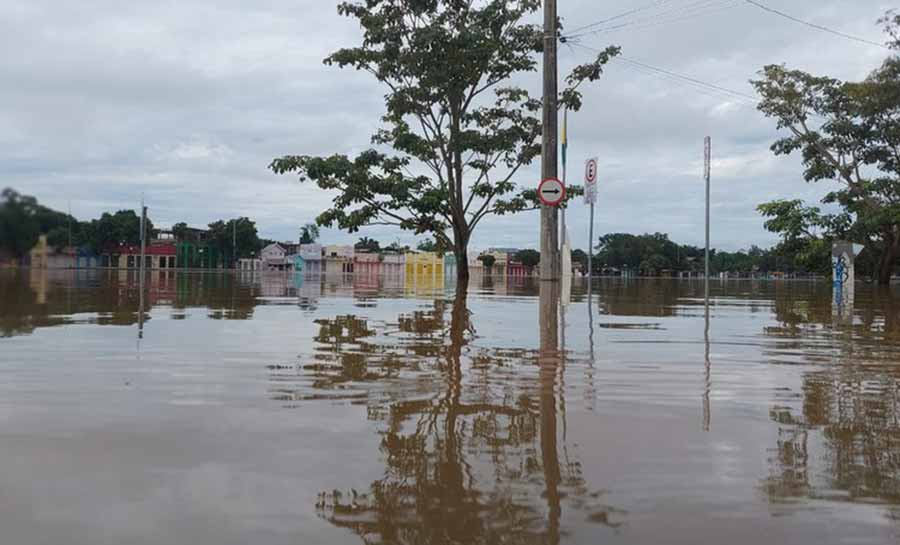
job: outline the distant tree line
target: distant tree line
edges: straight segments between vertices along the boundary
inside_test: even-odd
[[[638,275],[653,276],[668,272],[683,272],[702,273],[705,268],[705,249],[700,247],[676,243],[663,233],[637,235],[624,233],[613,233],[600,236],[593,261],[595,274],[600,274],[605,269],[626,270]],[[754,245],[747,249],[732,252],[710,249],[710,266],[712,274],[725,273],[745,274],[781,272],[788,274],[829,274],[831,246],[829,242],[817,239],[813,240],[792,239],[784,241],[772,248],[764,249]],[[586,268],[586,256],[582,250],[574,250],[572,262],[580,262]]]
[[[100,218],[87,221],[80,221],[66,213],[59,212],[38,203],[35,197],[23,195],[8,187],[0,195],[0,252],[15,258],[24,257],[35,245],[41,235],[46,235],[50,247],[61,249],[70,246],[85,248],[96,254],[102,253],[104,249],[111,245],[140,243],[140,215],[133,210],[121,210],[114,213],[103,213]],[[263,244],[258,235],[255,223],[246,217],[227,220],[218,220],[208,225],[204,243],[217,249],[220,255],[248,257],[259,251]],[[185,222],[174,224],[172,232],[176,240],[187,240],[191,231]],[[158,231],[149,217],[145,226],[148,242]],[[235,237],[237,245],[235,253],[234,247]]]

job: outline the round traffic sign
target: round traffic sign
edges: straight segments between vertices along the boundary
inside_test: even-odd
[[[565,186],[561,181],[555,178],[549,178],[542,181],[538,188],[538,194],[539,198],[544,205],[551,206],[558,206],[565,198]]]
[[[597,174],[597,159],[590,159],[586,162],[585,179],[586,184],[592,184],[596,182]]]

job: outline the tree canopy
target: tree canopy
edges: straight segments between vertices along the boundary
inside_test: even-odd
[[[837,181],[841,187],[826,194],[822,203],[840,207],[841,214],[821,217],[816,209],[802,206],[794,201],[771,202],[762,209],[770,218],[766,227],[795,239],[800,226],[826,227],[830,235],[861,243],[878,258],[879,283],[888,283],[900,252],[900,57],[893,53],[862,82],[845,82],[829,77],[815,75],[777,65],[765,66],[759,80],[753,82],[762,99],[758,109],[768,117],[774,118],[785,135],[773,144],[771,149],[777,155],[802,154],[804,177],[808,182]],[[900,50],[900,16],[889,14],[881,20],[892,39],[890,46]]]
[[[368,237],[363,237],[354,245],[354,249],[358,251],[366,251],[370,252],[377,253],[381,251],[381,247],[379,241],[372,239]]]
[[[314,223],[309,223],[301,227],[299,240],[300,244],[311,244],[315,243],[318,239],[320,235],[319,227]]]
[[[218,249],[221,255],[232,260],[249,257],[260,250],[262,244],[259,238],[255,222],[246,217],[242,217],[225,221],[219,220],[208,225],[209,233],[209,242]]]
[[[539,251],[532,249],[526,249],[518,251],[513,258],[527,268],[532,269],[540,263],[541,255]]]
[[[290,155],[275,159],[269,167],[277,174],[293,173],[335,193],[331,206],[317,218],[318,224],[354,232],[368,225],[391,225],[420,234],[428,233],[456,255],[459,277],[468,277],[467,250],[473,231],[486,216],[513,213],[537,207],[536,190],[521,190],[514,181],[519,171],[540,155],[541,101],[510,80],[537,70],[536,54],[543,48],[541,28],[524,21],[542,6],[539,0],[487,0],[481,1],[439,0],[368,0],[364,2],[343,2],[337,7],[340,14],[357,19],[363,30],[363,44],[339,50],[324,60],[326,64],[368,72],[387,88],[383,126],[371,139],[377,149],[366,150],[352,158],[341,154],[328,156]],[[578,89],[583,82],[598,80],[606,63],[620,52],[616,46],[602,51],[593,63],[577,67],[566,80],[567,87],[560,96],[561,105],[576,110],[582,105]],[[571,197],[579,193],[577,188],[570,189]]]

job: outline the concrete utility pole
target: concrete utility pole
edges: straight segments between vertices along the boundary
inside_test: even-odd
[[[556,178],[558,169],[558,150],[557,139],[558,135],[557,28],[557,0],[544,0],[543,101],[542,179]],[[557,207],[549,206],[541,204],[540,248],[541,252],[540,272],[542,281],[559,281],[561,265],[560,260],[558,213]]]
[[[708,308],[709,302],[709,288],[710,266],[710,189],[711,167],[711,137],[705,137],[704,154],[704,173],[706,188],[706,198],[705,241],[705,303]]]

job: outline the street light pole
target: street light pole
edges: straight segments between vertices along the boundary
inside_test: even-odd
[[[556,178],[558,167],[558,148],[557,144],[558,128],[557,11],[557,0],[544,0],[543,72],[542,179]],[[541,252],[540,272],[542,281],[559,281],[561,265],[560,260],[558,214],[557,207],[541,204],[540,246]]]

